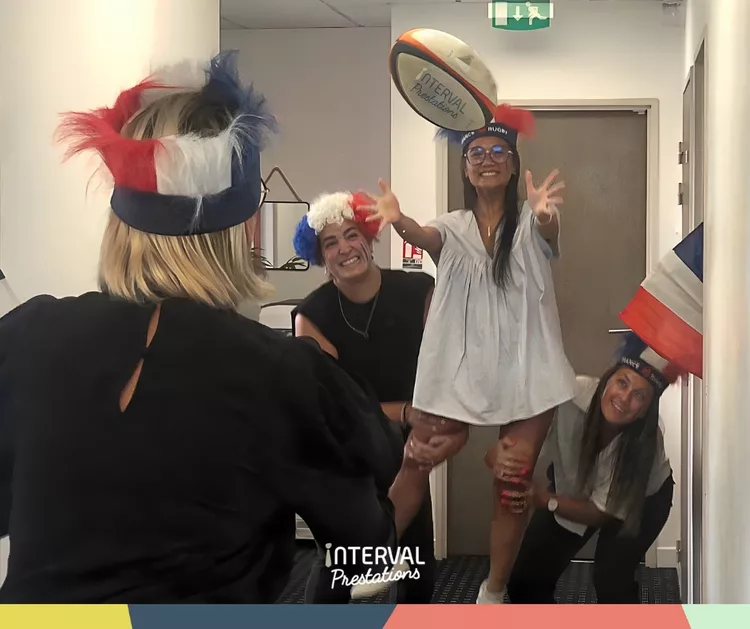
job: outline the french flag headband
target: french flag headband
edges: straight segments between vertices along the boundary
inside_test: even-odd
[[[517,149],[518,136],[534,136],[535,122],[533,115],[530,111],[505,104],[501,104],[497,107],[492,121],[488,126],[481,129],[467,132],[454,131],[440,128],[436,133],[436,138],[447,138],[450,143],[460,144],[462,151],[465,151],[469,144],[476,139],[482,137],[497,137],[506,140],[513,150]]]
[[[377,235],[379,228],[379,221],[366,221],[372,213],[362,208],[373,205],[374,200],[365,193],[338,192],[321,195],[312,203],[308,212],[298,223],[293,239],[293,243],[296,255],[313,265],[322,266],[320,243],[318,239],[320,234],[327,225],[334,224],[342,225],[345,220],[350,220],[356,223],[364,236],[371,242]]]
[[[140,231],[158,235],[175,236],[218,232],[240,224],[252,217],[260,205],[263,185],[260,170],[260,154],[268,133],[276,129],[276,119],[268,112],[265,98],[251,86],[242,86],[237,67],[237,51],[224,51],[212,59],[205,73],[205,79],[198,95],[198,101],[210,109],[225,108],[231,120],[224,130],[213,136],[183,130],[177,135],[155,139],[131,139],[121,135],[122,128],[142,109],[147,99],[154,99],[157,90],[183,91],[191,86],[173,84],[150,78],[121,93],[112,107],[106,107],[90,112],[65,114],[59,130],[61,138],[70,143],[66,158],[87,150],[97,150],[115,181],[110,207],[123,222]]]
[[[681,369],[658,354],[633,332],[627,333],[617,354],[617,363],[628,367],[647,380],[655,389],[659,396],[673,383],[677,380],[681,373]]]

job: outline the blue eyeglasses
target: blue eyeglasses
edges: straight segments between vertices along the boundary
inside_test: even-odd
[[[495,145],[488,150],[480,146],[473,147],[467,151],[465,155],[468,162],[473,165],[479,165],[483,163],[487,152],[489,152],[492,161],[498,164],[505,164],[513,153],[513,152],[500,145]]]

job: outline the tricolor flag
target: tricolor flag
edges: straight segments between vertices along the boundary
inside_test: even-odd
[[[694,230],[659,262],[655,270],[643,281],[636,294],[620,315],[621,320],[650,347],[667,361],[702,379],[703,357],[703,223]]]

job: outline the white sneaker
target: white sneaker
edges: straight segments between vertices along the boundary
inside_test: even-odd
[[[487,589],[487,580],[482,582],[477,598],[476,604],[504,604],[504,598],[505,590],[499,593],[493,592],[489,592]]]
[[[381,580],[370,582],[365,582],[352,586],[350,590],[350,595],[353,600],[372,597],[382,592],[386,591],[395,583],[402,579],[398,573],[407,573],[410,569],[408,562],[402,561],[386,571]]]

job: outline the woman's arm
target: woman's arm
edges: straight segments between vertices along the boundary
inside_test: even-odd
[[[536,227],[541,237],[549,244],[556,242],[559,236],[559,216],[558,212],[551,213],[553,214],[537,215],[535,218]]]
[[[425,251],[433,257],[439,255],[443,244],[441,234],[435,227],[423,227],[414,220],[404,215],[401,211],[399,201],[392,191],[388,183],[381,178],[378,182],[382,192],[382,196],[373,196],[375,204],[362,208],[373,213],[367,220],[372,221],[377,220],[381,222],[381,230],[389,224],[393,225],[398,234],[407,242]]]
[[[433,227],[420,225],[414,220],[400,213],[400,218],[393,222],[393,226],[402,239],[414,246],[422,249],[432,256],[439,256],[443,243],[439,230]]]
[[[554,494],[546,489],[537,487],[534,491],[534,500],[536,508],[548,510],[549,500],[553,498],[556,499],[558,504],[555,513],[560,515],[564,519],[591,527],[598,528],[605,524],[614,518],[610,515],[599,510],[591,501],[575,499],[566,496]]]
[[[398,472],[402,450],[401,440],[389,429],[377,402],[367,395],[352,378],[310,340],[307,348],[304,342],[287,350],[280,366],[283,377],[276,412],[266,421],[256,422],[257,438],[253,439],[253,463],[279,501],[302,518],[321,545],[330,543],[333,548],[344,546],[394,547],[396,540],[393,507],[387,495],[393,476]],[[340,566],[359,573],[362,568],[355,566]]]
[[[324,351],[338,360],[338,353],[335,347],[310,320],[303,315],[297,313],[294,323],[294,333],[295,337],[312,337]]]

